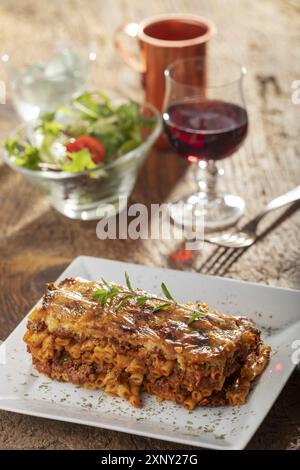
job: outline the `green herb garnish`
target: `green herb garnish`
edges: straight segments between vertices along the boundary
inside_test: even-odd
[[[132,299],[132,294],[128,294],[130,295],[125,295],[120,301],[117,305],[116,308],[117,312],[125,303],[127,303],[128,300]]]
[[[139,307],[144,306],[147,301],[147,297],[145,296],[139,296],[141,297],[137,297],[136,300],[136,305]]]
[[[127,288],[128,286],[129,291],[134,292],[134,290],[131,284],[131,282],[129,276],[127,272],[125,272],[125,277]]]
[[[130,300],[134,300],[136,306],[141,307],[145,306],[148,300],[154,300],[160,303],[151,309],[152,313],[166,310],[177,307],[189,312],[192,314],[187,323],[189,325],[206,313],[201,307],[198,309],[194,309],[185,305],[180,304],[174,299],[164,282],[161,285],[162,291],[165,296],[171,302],[165,302],[166,299],[155,296],[141,294],[141,291],[135,291],[132,286],[128,273],[125,271],[125,279],[128,290],[123,290],[120,286],[116,287],[111,285],[102,278],[103,288],[99,289],[92,294],[92,297],[100,303],[102,307],[105,307],[106,303],[118,295],[123,295],[123,296],[115,307],[117,310]]]
[[[110,286],[107,282],[102,279],[105,288],[99,289],[92,294],[92,297],[95,299],[104,307],[108,300],[112,299],[118,295],[120,293],[120,289],[114,286]]]
[[[161,287],[162,291],[163,292],[167,299],[172,300],[174,303],[175,301],[173,297],[170,293],[168,289],[164,283],[161,283]]]
[[[169,309],[172,305],[173,306],[175,305],[171,303],[167,303],[159,305],[152,310],[153,313]]]
[[[199,318],[204,314],[200,312],[196,312],[198,313],[193,314],[190,318],[188,322],[188,326],[189,325],[193,322]]]
[[[102,277],[101,279],[103,283],[107,288],[108,289],[110,289],[110,286],[108,282]]]

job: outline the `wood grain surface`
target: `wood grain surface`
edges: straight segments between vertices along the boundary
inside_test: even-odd
[[[99,88],[112,88],[123,94],[139,95],[139,78],[124,65],[114,52],[112,44],[112,33],[120,23],[164,12],[191,12],[210,17],[218,25],[218,36],[210,43],[211,51],[232,55],[246,65],[249,71],[246,83],[247,104],[250,118],[250,133],[244,146],[234,157],[224,162],[226,174],[224,185],[244,197],[247,204],[246,218],[250,218],[267,201],[299,184],[300,130],[300,105],[293,104],[291,98],[293,80],[299,79],[300,49],[300,2],[296,0],[136,0],[55,0],[51,2],[32,0],[0,0],[0,50],[7,48],[26,52],[43,35],[53,36],[52,25],[58,21],[71,32],[79,35],[77,18],[81,18],[83,26],[97,46],[98,58],[92,74],[92,83]],[[0,162],[0,339],[4,340],[44,291],[45,283],[55,279],[75,256],[90,255],[164,267],[168,266],[284,287],[300,288],[299,237],[300,227],[299,206],[271,215],[263,228],[263,235],[254,247],[238,252],[216,248],[208,244],[187,263],[177,264],[169,258],[176,246],[166,241],[97,240],[95,223],[68,220],[51,208],[48,199]],[[0,412],[0,448],[55,449],[185,449],[185,446],[109,431],[4,412]],[[277,401],[248,446],[249,449],[300,449],[300,372],[297,368]],[[139,177],[131,200],[147,203],[168,201],[174,192],[184,192],[188,184],[188,172],[184,162],[171,152],[160,152],[153,150]],[[8,91],[7,105],[0,105],[0,138],[4,138],[17,122]]]

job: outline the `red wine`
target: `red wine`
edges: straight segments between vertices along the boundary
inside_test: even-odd
[[[164,124],[165,130],[174,148],[184,157],[190,161],[195,161],[195,159],[202,159],[206,160],[211,159],[216,160],[227,157],[233,154],[241,144],[245,138],[247,133],[248,123],[247,113],[245,109],[235,104],[218,100],[198,99],[191,99],[173,103],[168,107],[164,114]]]

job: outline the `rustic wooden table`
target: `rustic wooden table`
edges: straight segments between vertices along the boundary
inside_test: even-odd
[[[245,145],[233,158],[224,162],[227,186],[245,198],[247,205],[247,217],[251,217],[265,202],[299,184],[300,128],[300,105],[293,104],[291,98],[293,80],[299,79],[300,47],[300,5],[298,0],[154,0],[150,2],[138,0],[71,0],[44,2],[34,0],[0,1],[0,39],[1,49],[23,43],[25,54],[31,38],[36,39],[42,34],[52,35],[51,25],[58,21],[72,31],[72,19],[78,15],[82,18],[82,24],[98,46],[98,58],[93,75],[94,85],[104,88],[114,88],[123,94],[130,88],[135,94],[139,81],[120,61],[113,51],[111,40],[113,29],[124,20],[136,20],[161,12],[192,12],[210,17],[218,26],[219,34],[211,43],[211,50],[232,54],[249,67],[249,73],[246,84],[248,109],[251,122],[251,131]],[[51,208],[47,199],[2,163],[0,169],[1,230],[0,235],[0,339],[4,340],[44,291],[45,283],[55,279],[75,256],[89,255],[164,267],[172,265],[169,256],[175,247],[163,241],[101,241],[96,238],[95,223],[68,220]],[[206,245],[189,264],[179,264],[174,267],[286,287],[300,288],[299,253],[299,239],[300,223],[299,212],[295,206],[268,219],[267,232],[256,245],[242,252],[233,252]],[[4,412],[0,412],[0,448],[73,449],[184,449],[185,446],[109,431]],[[276,403],[249,444],[248,449],[300,449],[300,369],[293,374]],[[185,164],[170,152],[164,154],[153,151],[142,171],[131,199],[147,203],[167,201],[175,185],[179,188],[185,186]],[[8,94],[7,104],[0,106],[0,137],[4,138],[17,122]]]

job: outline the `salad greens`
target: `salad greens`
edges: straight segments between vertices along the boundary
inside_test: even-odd
[[[74,98],[70,104],[58,107],[54,112],[41,116],[37,124],[30,132],[26,131],[26,135],[20,133],[5,141],[5,147],[8,154],[15,164],[34,170],[46,169],[52,169],[75,172],[93,168],[102,163],[108,163],[118,158],[142,144],[141,128],[151,128],[154,123],[153,119],[141,116],[138,103],[131,101],[116,105],[106,96],[99,92],[86,92]]]
[[[92,169],[96,167],[96,163],[92,160],[90,152],[86,149],[83,149],[73,153],[67,153],[70,157],[70,164],[69,162],[62,166],[62,170],[67,171],[80,171],[84,169]]]
[[[19,166],[24,166],[30,169],[38,169],[39,157],[39,153],[38,149],[33,147],[26,142],[22,143],[19,143],[17,138],[12,138],[5,141],[5,147],[8,153],[13,159],[15,164]]]

